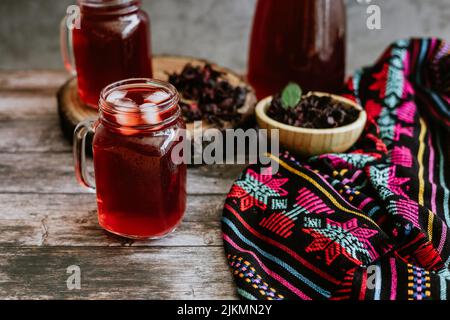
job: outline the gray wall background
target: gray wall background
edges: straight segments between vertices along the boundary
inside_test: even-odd
[[[152,25],[152,45],[155,54],[162,53],[181,54],[206,58],[223,65],[241,71],[245,70],[247,61],[248,42],[256,0],[143,0],[144,9],[150,14]],[[413,36],[436,36],[450,41],[450,0],[375,0],[370,3],[380,4],[382,12],[382,30],[368,30],[366,26],[366,1],[347,0],[348,38],[347,70],[351,73],[355,68],[371,63],[389,43],[397,39]],[[73,4],[76,0],[0,0],[0,69],[58,69],[63,68],[59,54],[59,21],[64,15],[68,5]]]

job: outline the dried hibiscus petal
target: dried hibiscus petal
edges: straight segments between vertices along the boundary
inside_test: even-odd
[[[298,104],[290,108],[286,108],[283,106],[281,94],[275,95],[267,112],[268,116],[277,121],[290,125],[307,128],[333,128],[347,125],[355,121],[359,116],[360,111],[333,99],[329,96],[322,96],[310,95],[302,98]]]
[[[199,120],[203,120],[221,127],[224,121],[238,122],[241,116],[238,111],[245,103],[248,91],[247,88],[238,86],[234,87],[225,79],[223,73],[214,69],[209,63],[202,66],[194,66],[188,63],[179,74],[175,73],[169,75],[169,82],[177,88],[182,98],[182,102],[180,104],[183,116],[189,122]],[[186,103],[183,100],[189,100],[194,102]]]

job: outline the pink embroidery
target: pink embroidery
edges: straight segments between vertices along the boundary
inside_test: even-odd
[[[404,167],[411,168],[413,163],[412,155],[410,149],[404,146],[399,147],[395,146],[391,152],[390,157],[392,163],[396,165],[399,165]]]
[[[396,166],[393,166],[389,168],[388,179],[388,189],[390,190],[397,195],[399,195],[409,199],[409,196],[403,191],[402,187],[408,182],[409,182],[410,178],[404,177],[400,177],[396,176]],[[406,187],[407,191],[409,188],[407,185]]]
[[[325,155],[319,157],[322,159],[326,159],[330,161],[332,167],[336,169],[350,167],[351,169],[352,165],[348,163],[343,159],[339,157],[329,154]]]
[[[403,91],[403,93],[402,94],[404,99],[408,97],[410,94],[414,94],[414,90],[410,82],[406,80],[405,81]]]
[[[297,205],[307,210],[308,212],[313,213],[322,214],[320,213],[330,214],[334,213],[334,210],[330,209],[320,198],[305,187],[304,187],[299,190],[299,194],[297,198]]]
[[[446,102],[450,104],[450,96],[441,95],[443,96],[442,97]]]
[[[405,101],[397,110],[397,115],[399,119],[405,122],[410,123],[414,123],[414,118],[417,111],[416,104],[412,101]]]
[[[403,64],[403,72],[405,80],[409,75],[410,73],[410,55],[409,51],[406,51],[405,54],[405,56],[402,62]]]
[[[413,127],[404,127],[400,124],[396,124],[394,128],[394,141],[399,141],[401,135],[405,135],[411,137],[413,137]]]

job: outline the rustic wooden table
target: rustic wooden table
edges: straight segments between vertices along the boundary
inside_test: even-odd
[[[224,197],[242,167],[202,167],[188,170],[188,208],[182,224],[176,232],[162,240],[141,242],[131,241],[110,235],[102,230],[97,223],[95,195],[87,193],[75,181],[70,143],[63,138],[58,121],[55,93],[68,77],[63,71],[28,71],[24,72],[0,72],[0,299],[78,299],[232,299],[236,298],[232,277],[227,266],[221,239],[220,220]],[[69,290],[66,283],[68,277],[67,268],[72,265],[80,266],[81,273],[81,289]]]

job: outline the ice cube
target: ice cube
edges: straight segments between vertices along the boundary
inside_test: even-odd
[[[132,99],[126,98],[119,98],[113,102],[116,107],[117,112],[115,116],[117,123],[123,126],[132,126],[139,125],[139,117],[137,116],[135,111],[137,111],[139,107]]]
[[[116,90],[112,92],[107,96],[106,101],[110,103],[114,103],[115,100],[124,98],[126,96],[127,92],[127,91]]]
[[[159,111],[155,103],[145,103],[140,105],[140,108],[143,116],[142,116],[145,122],[151,124],[156,124],[160,122],[161,121]]]
[[[157,104],[155,103],[147,102],[142,104],[138,107],[142,110],[144,109],[149,110],[157,110]]]
[[[115,114],[116,122],[122,126],[133,126],[137,124],[136,118],[135,116],[131,116],[127,114],[121,113]]]
[[[139,107],[139,106],[136,102],[131,99],[127,98],[118,98],[113,101],[113,104],[116,106],[126,108],[131,108],[138,109]]]
[[[169,99],[171,95],[164,91],[157,91],[147,95],[144,99],[144,101],[147,103],[153,103],[157,104]]]

